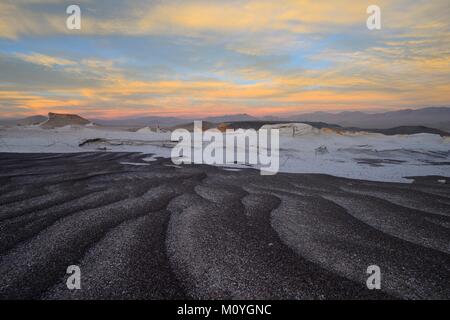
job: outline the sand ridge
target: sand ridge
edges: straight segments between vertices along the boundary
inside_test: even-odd
[[[268,177],[260,176],[257,170],[226,171],[222,168],[203,165],[170,166],[170,160],[159,158],[145,166],[125,164],[143,162],[143,154],[89,152],[70,154],[21,154],[5,153],[0,155],[1,204],[0,215],[0,299],[174,299],[183,298],[206,299],[373,299],[388,298],[427,299],[450,299],[450,257],[450,216],[450,186],[436,181],[438,177],[422,178],[411,184],[371,182],[314,174],[298,174],[282,173]],[[367,290],[365,269],[371,264],[379,264],[383,276],[382,291]],[[82,290],[70,291],[65,286],[67,265],[79,265],[82,271]]]

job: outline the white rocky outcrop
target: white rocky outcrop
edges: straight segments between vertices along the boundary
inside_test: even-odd
[[[313,133],[318,130],[314,128],[310,125],[302,123],[279,123],[281,124],[264,125],[260,128],[263,129],[269,130],[274,129],[278,129],[280,134],[280,135],[287,136],[296,136],[303,135],[311,133]]]
[[[136,131],[138,133],[161,133],[168,132],[169,130],[158,127],[160,126],[153,127],[148,126],[141,128]]]

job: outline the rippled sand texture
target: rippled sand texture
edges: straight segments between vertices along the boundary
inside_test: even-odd
[[[275,176],[260,176],[257,170],[230,171],[215,167],[203,166],[177,167],[162,159],[139,166],[131,164],[142,161],[143,155],[126,153],[79,153],[75,154],[0,154],[0,298],[39,299],[168,299],[191,298],[211,299],[228,298],[251,299],[378,299],[383,298],[450,299],[450,185],[436,182],[437,178],[423,178],[412,184],[379,183],[308,174],[279,174]],[[70,291],[66,288],[66,268],[70,265],[80,265],[82,274],[82,290]],[[382,290],[368,290],[366,286],[366,268],[373,264],[379,265],[382,273]]]

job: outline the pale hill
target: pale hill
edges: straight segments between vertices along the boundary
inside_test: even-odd
[[[21,126],[38,125],[48,120],[48,118],[47,116],[39,115],[35,115],[37,116],[32,116],[17,120],[16,123],[16,125]]]

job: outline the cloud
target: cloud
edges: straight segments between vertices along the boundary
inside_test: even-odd
[[[366,17],[364,4],[346,0],[327,0],[323,1],[301,0],[268,1],[270,0],[224,1],[133,1],[122,2],[116,1],[109,2],[105,5],[98,2],[85,0],[79,1],[82,11],[82,27],[81,34],[90,35],[120,34],[129,35],[158,34],[187,35],[200,35],[204,33],[249,33],[273,31],[281,31],[295,33],[311,32],[343,25],[348,26],[359,22],[363,27]],[[65,13],[64,1],[7,1],[0,6],[2,26],[0,36],[11,38],[16,38],[23,35],[71,34],[65,27],[65,21],[67,17]]]
[[[49,67],[58,66],[62,66],[73,65],[76,63],[75,62],[64,58],[60,58],[46,55],[37,53],[23,54],[25,53],[16,53],[16,56],[21,59],[28,62]]]
[[[87,115],[106,116],[125,114],[193,114],[246,112],[254,114],[291,113],[299,110],[393,108],[448,104],[450,76],[450,29],[448,0],[420,1],[376,1],[382,10],[382,30],[373,32],[365,27],[367,3],[343,0],[331,1],[294,0],[200,1],[123,1],[113,0],[106,2],[87,0],[78,1],[82,9],[82,31],[68,31],[65,26],[67,1],[51,0],[7,0],[0,3],[0,66],[0,105],[22,113],[78,110]]]

